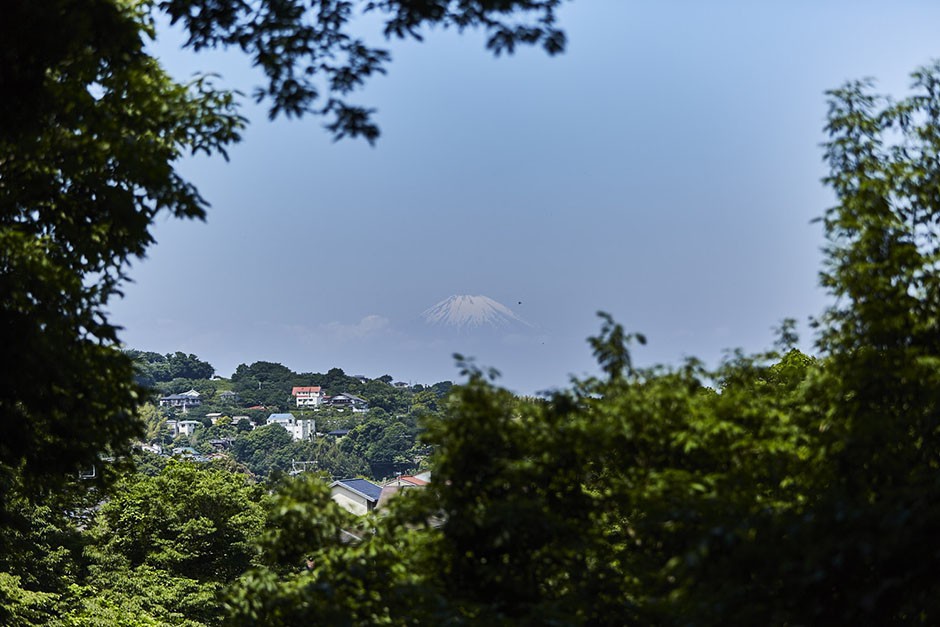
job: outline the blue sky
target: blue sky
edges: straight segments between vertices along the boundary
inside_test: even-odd
[[[393,58],[388,75],[374,80],[357,99],[376,108],[383,135],[375,147],[357,141],[332,142],[317,119],[267,121],[266,111],[245,99],[251,126],[229,161],[193,158],[179,165],[212,205],[206,224],[160,219],[148,258],[134,265],[125,298],[111,306],[126,345],[146,350],[194,352],[227,377],[240,362],[277,361],[299,371],[324,371],[337,365],[347,372],[427,383],[457,377],[450,354],[459,350],[503,371],[506,386],[524,393],[558,386],[595,368],[585,338],[597,330],[596,310],[610,311],[628,330],[645,332],[650,343],[634,353],[640,364],[673,363],[692,355],[714,365],[726,349],[762,350],[772,344],[772,329],[784,316],[806,321],[827,303],[817,285],[821,240],[819,226],[809,222],[833,202],[819,180],[825,173],[820,147],[826,110],[824,91],[853,78],[875,77],[882,92],[903,94],[911,71],[940,55],[940,6],[929,2],[785,2],[574,0],[560,14],[570,42],[566,54],[551,59],[536,49],[497,59],[485,53],[481,34],[432,31],[423,44],[390,42]],[[421,323],[420,312],[452,294],[483,294],[507,305],[535,326],[514,334],[444,334]],[[220,72],[223,84],[249,92],[261,79],[238,54],[179,52],[179,36],[165,30],[154,49],[174,75],[184,79],[196,70]],[[805,343],[811,349],[812,334],[803,324]]]

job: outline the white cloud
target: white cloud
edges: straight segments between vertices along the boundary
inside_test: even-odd
[[[343,341],[356,340],[387,333],[390,329],[390,322],[388,318],[376,314],[372,314],[364,317],[356,323],[348,324],[336,321],[320,325],[319,330],[322,334],[336,340]]]

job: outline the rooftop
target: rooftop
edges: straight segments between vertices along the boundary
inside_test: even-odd
[[[372,501],[377,502],[381,494],[382,490],[381,486],[376,485],[369,481],[364,479],[342,479],[334,482],[331,487],[341,485],[353,491],[358,493]]]

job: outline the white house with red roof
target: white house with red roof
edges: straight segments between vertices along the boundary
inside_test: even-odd
[[[320,386],[294,386],[291,393],[296,401],[296,406],[319,406],[323,399],[323,394]]]

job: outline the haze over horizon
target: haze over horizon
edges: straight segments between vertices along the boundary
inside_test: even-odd
[[[763,350],[773,342],[772,328],[787,316],[799,319],[806,349],[813,347],[806,319],[821,312],[826,301],[817,284],[822,241],[818,225],[811,224],[833,201],[819,181],[826,174],[819,149],[826,110],[824,91],[856,78],[875,77],[882,92],[904,93],[910,72],[933,58],[940,7],[923,1],[890,6],[872,2],[786,3],[647,3],[574,0],[559,12],[569,41],[567,53],[553,59],[534,49],[496,60],[485,52],[480,34],[432,31],[423,44],[390,42],[393,57],[388,76],[374,79],[356,100],[376,109],[383,134],[374,148],[356,140],[333,143],[316,119],[266,121],[266,110],[245,99],[244,113],[252,122],[230,160],[190,158],[181,167],[211,204],[207,223],[162,220],[148,258],[134,265],[125,298],[110,305],[125,345],[144,350],[194,353],[228,377],[239,363],[275,360],[299,372],[343,368],[346,372],[428,383],[457,377],[451,355],[459,351],[503,372],[505,386],[528,393],[567,384],[569,375],[596,371],[585,338],[599,329],[595,311],[609,311],[630,331],[644,332],[650,343],[633,354],[641,366],[695,355],[713,365],[727,349]],[[533,326],[503,334],[450,333],[423,323],[421,312],[454,294],[480,294],[504,304]],[[260,79],[240,54],[179,52],[180,38],[169,32],[155,46],[172,74],[183,78],[198,70],[221,73],[220,83],[249,93]]]

